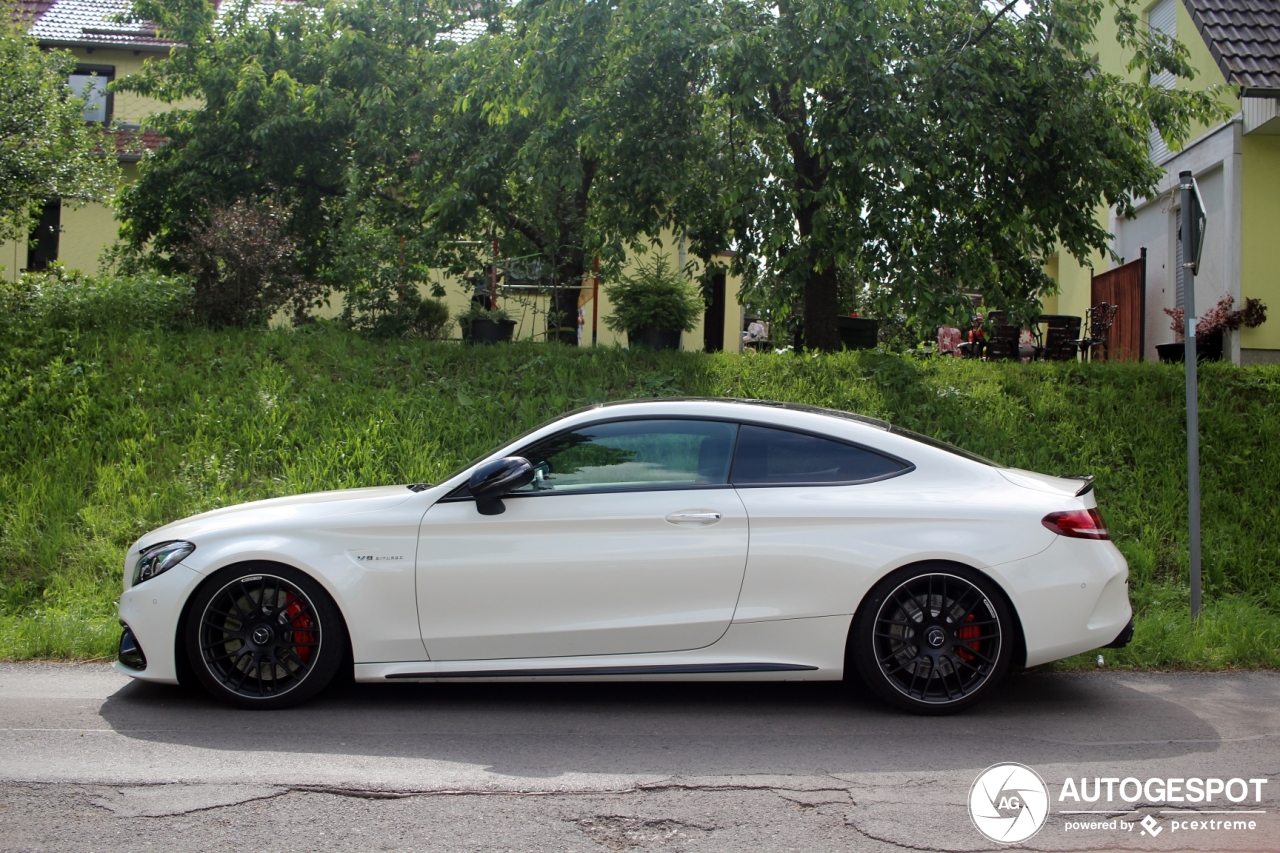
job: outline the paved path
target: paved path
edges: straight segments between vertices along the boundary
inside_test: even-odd
[[[1280,674],[1025,674],[1010,679],[988,703],[960,716],[932,720],[899,714],[842,685],[358,685],[341,688],[303,708],[275,713],[230,711],[197,693],[135,683],[101,666],[0,665],[0,851],[265,850],[523,851],[904,850],[976,851],[995,848],[974,829],[965,805],[977,773],[996,762],[1022,761],[1044,776],[1053,803],[1046,825],[1024,848],[1047,850],[1280,850]],[[1056,800],[1067,777],[1173,777],[1268,778],[1261,804],[1215,801],[1215,805],[1257,811],[1254,830],[1174,830],[1168,803],[1140,801],[1119,818],[1135,823],[1148,813],[1158,819],[1158,836],[1133,829],[1075,829],[1063,809],[1092,807]]]

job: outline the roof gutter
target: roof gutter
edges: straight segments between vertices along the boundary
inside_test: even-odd
[[[119,43],[95,41],[83,41],[39,39],[38,44],[42,47],[68,48],[132,50],[136,52],[169,53],[173,48],[182,46],[177,44],[162,45],[134,43]]]

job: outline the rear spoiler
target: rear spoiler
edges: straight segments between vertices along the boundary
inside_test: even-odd
[[[1083,480],[1082,486],[1076,491],[1075,496],[1080,496],[1085,494],[1094,489],[1095,475],[1062,475],[1063,479]]]

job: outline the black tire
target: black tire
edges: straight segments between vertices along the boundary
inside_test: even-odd
[[[195,595],[187,619],[185,643],[190,666],[200,683],[213,697],[241,708],[269,710],[291,707],[311,699],[331,682],[344,659],[347,643],[345,626],[337,607],[320,585],[301,571],[273,563],[247,563],[225,568],[211,577]]]
[[[852,625],[849,647],[853,665],[867,686],[882,699],[902,709],[922,715],[945,715],[965,709],[982,700],[1000,681],[1008,670],[1014,645],[1014,624],[1002,595],[991,580],[975,570],[955,564],[935,562],[909,566],[892,573],[875,586],[864,601]]]

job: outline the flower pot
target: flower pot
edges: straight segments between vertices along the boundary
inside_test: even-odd
[[[628,331],[628,342],[630,347],[645,347],[657,350],[679,350],[682,334],[680,330],[671,330],[650,327],[639,329],[634,332]]]
[[[503,320],[495,321],[484,318],[477,318],[462,327],[464,341],[473,345],[482,344],[508,343],[512,341],[514,331],[517,324],[515,320]]]
[[[1223,335],[1220,331],[1204,337],[1197,336],[1197,361],[1221,361],[1223,354]],[[1155,345],[1161,363],[1183,363],[1185,359],[1185,344],[1181,341]]]
[[[579,346],[577,327],[551,327],[547,333],[547,340],[550,342],[558,342],[570,346]]]

